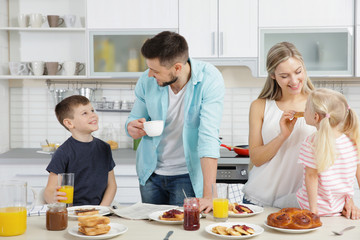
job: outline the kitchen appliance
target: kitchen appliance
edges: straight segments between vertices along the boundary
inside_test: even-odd
[[[251,159],[247,156],[241,156],[237,155],[234,151],[230,151],[222,148],[220,151],[220,157],[218,160],[217,175],[216,182],[221,183],[241,183],[243,184],[247,182],[248,178],[248,166]]]

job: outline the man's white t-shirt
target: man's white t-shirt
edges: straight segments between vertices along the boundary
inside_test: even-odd
[[[186,90],[186,85],[176,94],[174,93],[170,86],[168,87],[169,95],[169,103],[165,125],[164,130],[162,134],[162,139],[159,144],[158,151],[158,160],[157,167],[155,171],[156,174],[169,176],[185,174],[189,172],[186,165],[183,144],[183,137],[182,137],[184,121],[184,98]]]

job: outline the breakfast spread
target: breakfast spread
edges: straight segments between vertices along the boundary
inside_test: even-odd
[[[247,206],[241,205],[237,203],[229,203],[228,210],[236,214],[249,214],[254,212],[249,208]]]
[[[184,218],[184,213],[182,211],[175,209],[173,209],[165,212],[160,216],[159,217],[160,220],[171,221],[182,221]]]
[[[75,213],[77,216],[81,216],[94,215],[99,214],[99,210],[94,208],[78,208],[80,209],[75,209]]]
[[[247,235],[251,235],[255,233],[255,230],[252,228],[248,226],[244,225],[234,225],[230,227],[222,226],[216,226],[212,228],[212,232],[221,235],[227,235],[236,236]]]
[[[296,118],[304,117],[304,112],[296,112],[294,115],[295,119]]]
[[[110,223],[110,219],[108,217],[100,216],[85,216],[83,217],[79,217],[78,220],[78,224],[79,226],[78,231],[86,235],[91,236],[99,235],[104,234],[110,231],[111,227],[108,224]]]
[[[284,208],[279,211],[275,213],[270,214],[267,218],[267,224],[274,227],[288,229],[307,229],[314,228],[322,226],[322,222],[320,221],[320,217],[310,211],[305,209],[291,208]]]

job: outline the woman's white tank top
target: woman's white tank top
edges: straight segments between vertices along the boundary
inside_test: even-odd
[[[297,163],[298,159],[300,146],[303,140],[309,135],[316,131],[315,127],[307,125],[304,118],[298,118],[290,137],[285,141],[276,154],[271,160],[259,167],[253,167],[249,173],[249,178],[243,189],[245,194],[245,198],[255,204],[262,206],[272,206],[275,200],[291,193],[295,193],[300,187],[302,182],[302,175],[303,167]],[[262,128],[263,143],[266,144],[280,134],[280,127],[279,122],[283,113],[278,107],[274,100],[266,100],[266,103]]]

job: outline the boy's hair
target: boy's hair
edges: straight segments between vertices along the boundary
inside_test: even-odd
[[[314,144],[314,151],[318,172],[324,171],[333,165],[337,155],[335,145],[336,138],[333,134],[332,128],[337,127],[339,131],[347,135],[354,143],[357,147],[358,154],[360,155],[360,151],[359,146],[360,142],[359,125],[359,121],[355,112],[350,108],[344,95],[336,91],[329,89],[321,88],[313,91],[308,98],[310,111],[318,113],[323,118],[320,122],[318,131],[315,135]]]
[[[303,67],[304,75],[305,76],[304,83],[302,90],[303,93],[308,93],[315,88],[314,87],[310,79],[307,75],[307,73],[303,59],[301,54],[293,44],[288,42],[282,42],[274,45],[269,51],[267,55],[266,67],[268,74],[265,84],[261,92],[257,98],[264,99],[279,100],[282,96],[282,90],[275,79],[272,78],[278,65],[292,57],[300,61]]]
[[[141,52],[144,57],[148,59],[153,59],[158,58],[161,65],[169,68],[176,63],[180,62],[181,63],[186,63],[189,57],[188,50],[188,45],[184,37],[174,32],[165,31],[158,34],[152,38],[146,40],[141,49]]]
[[[74,118],[74,107],[76,107],[80,105],[86,105],[90,103],[89,99],[83,96],[79,95],[74,95],[66,98],[56,105],[55,109],[55,113],[57,118],[61,125],[63,125],[68,131],[69,129],[64,125],[63,121],[67,118],[72,119]]]

